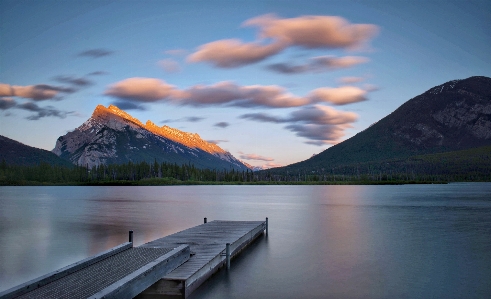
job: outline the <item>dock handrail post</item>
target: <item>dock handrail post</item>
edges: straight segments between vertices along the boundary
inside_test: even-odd
[[[230,268],[230,243],[226,243],[226,258],[227,270],[231,269]]]
[[[266,223],[265,221],[266,231],[266,235],[268,235],[268,217],[266,217]]]
[[[204,221],[205,225],[207,222],[207,218],[205,216]]]
[[[133,230],[130,230],[129,233],[129,242],[132,243],[133,243]]]

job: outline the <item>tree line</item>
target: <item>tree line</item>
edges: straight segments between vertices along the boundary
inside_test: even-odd
[[[151,163],[145,162],[91,166],[75,166],[71,167],[51,165],[47,163],[41,163],[36,166],[25,166],[7,165],[3,160],[0,164],[0,185],[17,185],[42,183],[53,184],[79,184],[83,185],[102,184],[129,184],[146,183],[150,184],[211,183],[294,183],[318,183],[373,182],[384,183],[470,181],[491,181],[491,175],[490,166],[485,164],[480,166],[472,165],[463,166],[449,165],[444,162],[436,165],[414,161],[410,163],[370,163],[342,166],[331,169],[324,168],[287,170],[280,173],[270,170],[255,172],[249,170],[243,171],[238,171],[234,169],[201,169],[189,164],[179,165],[175,163],[157,162]]]

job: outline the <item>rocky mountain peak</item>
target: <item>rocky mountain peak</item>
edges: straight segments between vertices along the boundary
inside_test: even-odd
[[[53,151],[56,155],[66,157],[75,164],[94,166],[99,164],[118,163],[129,161],[148,160],[152,163],[154,159],[165,161],[179,161],[180,164],[189,163],[201,165],[207,168],[222,167],[246,170],[248,168],[229,153],[215,144],[203,140],[198,134],[185,132],[166,126],[160,127],[149,120],[144,124],[126,112],[113,105],[106,107],[98,105],[90,118],[78,128],[59,138]],[[215,158],[221,161],[213,162]]]

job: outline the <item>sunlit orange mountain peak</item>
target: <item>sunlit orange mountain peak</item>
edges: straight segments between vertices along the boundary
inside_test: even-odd
[[[159,127],[149,120],[145,123],[145,128],[151,132],[160,136],[162,136],[185,145],[191,148],[198,148],[212,154],[221,153],[226,153],[226,151],[220,148],[220,147],[213,143],[208,142],[204,140],[196,133],[190,133],[186,132],[170,127],[166,125]]]
[[[200,168],[233,168],[239,170],[250,169],[232,155],[215,144],[203,140],[198,134],[185,132],[165,125],[161,127],[149,120],[144,124],[139,120],[114,105],[105,106],[98,105],[90,118],[79,127],[63,136],[59,137],[53,152],[58,155],[70,160],[75,164],[93,166],[102,164],[146,161],[153,162],[154,160],[181,164],[190,163]]]

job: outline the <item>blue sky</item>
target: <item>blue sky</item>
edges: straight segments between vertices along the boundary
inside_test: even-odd
[[[213,140],[237,157],[253,165],[286,165],[306,159],[336,143],[349,138],[390,113],[406,101],[436,85],[452,80],[478,75],[491,77],[491,3],[487,1],[75,1],[10,1],[0,0],[0,134],[32,146],[52,150],[58,137],[79,126],[91,115],[97,104],[115,104],[143,122],[150,120],[159,126],[166,125],[198,134],[205,140]]]

